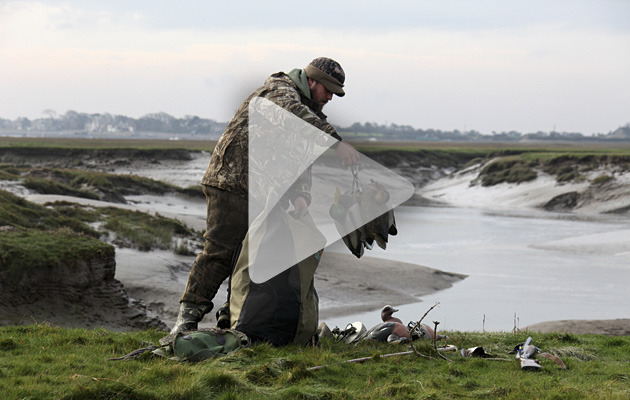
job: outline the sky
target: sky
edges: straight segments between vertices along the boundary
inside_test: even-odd
[[[496,132],[578,132],[586,135],[609,132],[630,122],[630,0],[516,0],[320,1],[316,2],[276,1],[216,1],[110,0],[22,1],[0,0],[0,118],[42,118],[45,110],[119,114],[137,118],[149,113],[165,112],[176,117],[195,115],[227,123],[241,102],[272,73],[305,67],[312,59],[323,55],[337,60],[346,72],[346,97],[333,99],[324,110],[333,124],[346,127],[355,122],[408,125],[418,129],[473,130],[486,134]]]

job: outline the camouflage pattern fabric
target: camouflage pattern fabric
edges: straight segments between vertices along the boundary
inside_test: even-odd
[[[307,76],[321,83],[331,92],[342,98],[345,94],[343,88],[345,80],[345,73],[339,63],[327,57],[320,57],[313,60],[305,69]]]
[[[214,187],[202,186],[207,202],[207,229],[204,234],[205,244],[202,253],[198,254],[191,269],[186,287],[180,301],[202,305],[212,305],[212,301],[223,281],[229,277],[234,259],[248,228],[248,208],[247,199],[229,192]]]
[[[186,287],[180,301],[202,305],[210,305],[222,282],[229,277],[235,257],[248,229],[248,169],[248,145],[250,138],[248,133],[249,123],[248,113],[250,100],[258,96],[269,100],[314,126],[335,137],[340,139],[334,128],[330,125],[316,103],[311,100],[308,86],[300,88],[287,74],[281,72],[271,75],[261,87],[256,90],[243,102],[218,142],[213,152],[207,169],[201,183],[207,200],[207,229],[204,235],[205,243],[203,251],[195,258]],[[293,201],[298,196],[302,196],[310,205],[311,174],[308,168],[292,186],[281,202],[281,206],[286,209],[289,201]],[[286,181],[287,177],[261,177],[253,178],[262,187],[274,187],[263,182],[270,179]],[[287,161],[293,165],[299,165],[300,152],[287,151],[287,156],[297,158]],[[295,146],[302,145],[283,139],[284,144],[289,143]],[[255,129],[260,134],[264,134],[265,129]]]
[[[281,72],[272,75],[267,79],[264,85],[253,92],[243,103],[238,110],[215,147],[206,172],[202,180],[202,184],[219,188],[245,197],[249,196],[248,179],[248,143],[250,139],[248,132],[248,109],[250,100],[255,97],[263,97],[267,99],[321,130],[337,138],[340,138],[334,128],[326,121],[326,117],[315,103],[305,94],[298,87],[287,74]],[[289,194],[291,198],[301,195],[310,201],[310,182],[308,174],[304,174],[295,184]],[[298,159],[291,165],[299,165]],[[255,130],[262,134],[264,130]]]
[[[345,73],[343,69],[340,64],[336,61],[327,57],[318,57],[310,62],[309,65],[314,67],[320,70],[329,76],[337,82],[341,86],[343,86],[345,81]]]

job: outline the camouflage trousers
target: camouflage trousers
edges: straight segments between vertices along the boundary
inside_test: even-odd
[[[205,243],[202,253],[198,254],[191,269],[186,287],[180,301],[204,305],[210,305],[223,281],[229,277],[232,271],[234,259],[248,230],[248,204],[247,197],[236,195],[230,192],[210,186],[202,185],[207,205],[207,228],[204,234]]]

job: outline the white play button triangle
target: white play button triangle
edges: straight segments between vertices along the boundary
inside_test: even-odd
[[[248,130],[249,138],[248,156],[249,174],[249,226],[247,246],[242,249],[247,252],[250,279],[255,283],[263,283],[303,260],[321,251],[327,244],[331,244],[409,199],[414,191],[413,185],[406,179],[362,154],[358,166],[358,174],[342,164],[333,147],[339,141],[264,97],[256,97],[250,101]],[[331,204],[336,206],[349,198],[343,194],[369,186],[382,188],[389,198],[375,207],[354,207],[341,224],[331,217]],[[306,215],[301,216],[291,215],[290,199],[299,194],[302,182],[310,183],[311,202]]]

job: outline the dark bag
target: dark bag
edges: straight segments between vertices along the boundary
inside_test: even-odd
[[[275,208],[265,219],[260,219],[260,234],[246,237],[230,280],[229,311],[231,328],[244,332],[255,342],[267,342],[279,347],[292,343],[302,345],[308,343],[316,334],[318,322],[318,300],[314,285],[314,276],[322,251],[318,251],[293,265],[291,260],[297,258],[295,254],[291,254],[299,248],[316,248],[323,249],[326,243],[325,238],[317,229],[310,215],[292,216],[283,210]],[[291,267],[274,275],[263,282],[257,284],[250,277],[249,250],[256,256],[256,261],[267,260],[263,265],[292,265]],[[272,237],[276,240],[281,237],[288,249],[285,255],[268,242]],[[304,241],[309,242],[307,247]]]

